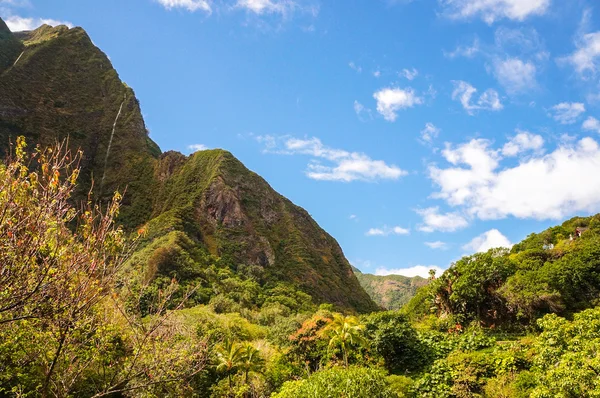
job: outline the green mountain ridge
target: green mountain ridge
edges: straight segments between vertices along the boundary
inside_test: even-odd
[[[410,301],[415,295],[418,289],[427,285],[428,280],[418,276],[412,277],[408,277],[400,275],[385,275],[385,276],[363,273],[358,269],[353,267],[354,272],[359,282],[363,288],[376,303],[383,308],[390,310],[398,310]]]
[[[13,34],[0,22],[0,91],[0,154],[10,150],[8,144],[22,134],[30,144],[51,145],[68,137],[70,148],[83,150],[82,173],[79,183],[78,199],[84,199],[92,186],[96,200],[108,200],[114,191],[126,189],[120,220],[129,231],[145,225],[146,234],[133,265],[152,277],[165,276],[183,279],[190,275],[200,276],[207,255],[224,259],[233,270],[255,268],[262,285],[274,287],[279,283],[287,283],[309,294],[316,304],[328,302],[346,310],[368,312],[379,309],[359,284],[338,243],[315,222],[307,212],[274,191],[265,180],[249,170],[230,153],[222,150],[201,151],[189,156],[173,151],[164,152],[149,138],[134,91],[123,83],[106,55],[96,47],[83,29],[43,26],[33,31]],[[173,254],[157,260],[153,252]],[[192,271],[181,266],[189,258]],[[148,270],[151,258],[156,270]],[[165,261],[183,262],[166,266]]]

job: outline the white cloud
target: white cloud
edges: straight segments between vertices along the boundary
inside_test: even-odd
[[[570,55],[561,59],[572,64],[575,69],[582,77],[593,76],[596,74],[600,66],[600,31],[597,32],[584,34],[576,41],[577,50]]]
[[[377,100],[377,110],[387,121],[394,122],[397,117],[397,112],[402,109],[410,108],[423,103],[422,98],[418,97],[411,88],[404,89],[396,88],[384,88],[374,93],[373,97]]]
[[[288,14],[300,6],[296,2],[288,0],[238,0],[236,6],[236,7],[245,9],[249,11],[259,15],[266,14],[280,14],[284,15]]]
[[[432,123],[427,122],[429,123],[426,123],[425,128],[420,132],[421,136],[421,139],[426,142],[430,143],[434,140],[433,139],[437,138],[441,130]]]
[[[468,227],[468,221],[463,216],[456,212],[446,213],[444,214],[440,213],[438,207],[431,207],[429,208],[416,210],[417,213],[423,217],[423,224],[418,227],[420,231],[429,233],[434,231],[451,232]]]
[[[462,57],[471,58],[475,56],[476,54],[480,52],[480,46],[479,39],[475,38],[472,45],[459,45],[454,51],[450,52],[443,51],[444,56],[448,58],[455,58],[460,56]]]
[[[351,214],[349,217],[350,220],[358,220],[358,216],[354,214]]]
[[[511,20],[522,21],[531,16],[536,15],[543,15],[547,10],[550,4],[550,0],[440,0],[440,3],[444,6],[446,15],[455,19],[469,19],[477,17],[483,19],[486,23],[491,24],[497,20],[505,18]]]
[[[511,138],[510,141],[505,144],[502,149],[502,154],[508,157],[515,156],[524,152],[531,151],[540,151],[544,144],[544,140],[540,135],[536,135],[526,131],[517,130],[518,134]]]
[[[368,118],[372,118],[372,114],[371,109],[367,108],[359,102],[355,100],[354,103],[353,107],[356,114],[358,116],[360,120],[364,121],[366,119],[362,116],[367,114]]]
[[[72,23],[64,21],[60,21],[52,19],[36,18],[25,18],[17,16],[10,16],[4,20],[8,27],[12,32],[27,31],[34,30],[43,25],[48,25],[52,26],[65,25],[72,29],[74,25]]]
[[[599,120],[595,118],[590,116],[584,122],[582,126],[583,129],[587,131],[592,131],[600,134],[600,122]]]
[[[419,74],[418,70],[414,68],[410,69],[411,70],[404,68],[400,74],[400,75],[407,79],[411,81],[415,79],[418,75]]]
[[[385,226],[381,228],[373,228],[369,229],[366,233],[367,236],[379,236],[400,235],[406,235],[410,234],[410,230],[399,226],[391,227]]]
[[[192,144],[188,146],[188,149],[192,151],[192,152],[201,151],[209,149],[208,147],[202,144]]]
[[[381,75],[381,71],[379,70],[375,70],[377,71],[373,72],[373,76],[377,78],[379,78]]]
[[[477,93],[477,89],[475,88],[467,82],[463,81],[453,81],[454,86],[454,90],[452,94],[452,99],[460,101],[464,109],[472,116],[477,110],[485,110],[498,111],[504,108],[500,101],[498,93],[495,90],[491,89],[486,90],[479,98],[476,103],[472,103],[473,96]]]
[[[386,179],[395,180],[409,173],[394,165],[390,165],[383,161],[372,159],[364,153],[353,152],[327,147],[316,137],[304,139],[299,139],[287,136],[282,137],[264,136],[257,136],[256,140],[266,145],[265,151],[275,153],[289,155],[301,154],[313,157],[306,173],[309,178],[317,180],[350,182],[355,180],[368,181],[374,181]],[[329,165],[321,164],[324,159]]]
[[[501,232],[496,229],[492,229],[476,237],[468,243],[462,247],[464,251],[465,250],[473,253],[486,252],[491,249],[496,248],[512,248],[512,243]]]
[[[425,278],[429,278],[429,270],[435,270],[437,275],[441,274],[445,271],[441,268],[433,265],[429,266],[418,265],[413,267],[405,268],[389,269],[384,267],[380,267],[376,269],[375,275],[383,276],[392,275],[400,275],[404,276],[411,277],[419,276]]]
[[[156,0],[168,10],[176,8],[182,8],[187,10],[193,12],[200,10],[209,13],[213,12],[211,6],[209,2],[205,0]]]
[[[361,73],[362,71],[362,67],[357,65],[352,61],[348,64],[351,69],[356,71],[357,73]]]
[[[495,76],[501,85],[505,88],[507,92],[512,94],[517,93],[521,93],[532,89],[537,86],[536,77],[536,66],[531,62],[524,62],[518,58],[507,58],[503,60],[494,60],[494,72]]]
[[[297,11],[309,13],[315,16],[318,14],[318,7],[303,4],[301,1],[291,0],[239,0],[224,2],[217,2],[213,0],[155,0],[169,10],[178,8],[193,12],[200,10],[210,14],[213,12],[213,8],[230,10],[234,9],[243,10],[255,15],[260,16],[272,14],[277,14],[286,17]],[[303,29],[309,31],[314,31],[314,25]]]
[[[494,33],[495,49],[497,55],[516,54],[522,57],[526,56],[530,57],[534,60],[543,60],[547,59],[549,55],[545,49],[545,46],[542,38],[535,28],[527,27],[511,28],[503,27],[499,27]]]
[[[425,245],[432,249],[437,250],[445,250],[448,248],[448,244],[444,242],[440,241],[436,241],[432,242],[424,242]]]
[[[473,216],[483,219],[501,219],[510,216],[519,218],[548,219],[561,219],[571,214],[583,212],[594,212],[600,210],[600,181],[596,178],[600,173],[600,148],[594,139],[587,137],[578,141],[564,140],[553,152],[546,154],[536,154],[520,159],[517,165],[510,167],[500,167],[501,157],[500,151],[490,148],[490,141],[479,139],[454,147],[448,145],[442,154],[452,166],[445,168],[429,167],[430,177],[440,189],[432,196],[444,200],[450,205],[458,208],[469,216]]]
[[[576,122],[580,115],[585,112],[585,107],[583,103],[570,103],[564,102],[556,105],[552,107],[549,116],[553,117],[557,121],[562,124],[572,124]]]

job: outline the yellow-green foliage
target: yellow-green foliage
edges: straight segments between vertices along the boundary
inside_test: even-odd
[[[133,396],[141,393],[162,396],[180,396],[191,392],[190,378],[204,369],[207,353],[204,343],[193,330],[168,318],[163,304],[157,315],[144,321],[123,305],[124,296],[130,292],[128,279],[122,278],[120,272],[131,246],[121,228],[113,224],[119,209],[119,193],[101,213],[98,207],[86,206],[79,213],[69,202],[79,174],[77,166],[80,155],[68,153],[61,146],[26,154],[24,138],[18,137],[13,159],[0,166],[0,351],[0,396],[104,396],[126,391]]]
[[[348,397],[361,398],[392,398],[397,396],[390,387],[383,371],[373,369],[357,367],[343,368],[336,367],[315,373],[306,379],[299,381],[293,381],[285,383],[279,393],[272,395],[272,398],[311,398],[315,397],[330,398]]]
[[[221,341],[227,338],[242,341],[252,341],[262,339],[266,337],[267,330],[265,327],[252,323],[238,313],[220,314],[215,313],[209,306],[197,306],[195,307],[178,311],[178,315],[186,325],[196,328],[198,334],[205,337],[214,342]]]

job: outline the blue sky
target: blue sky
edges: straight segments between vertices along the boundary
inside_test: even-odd
[[[86,28],[95,44],[108,54],[123,80],[136,91],[151,136],[163,150],[173,149],[188,153],[199,148],[226,148],[280,192],[305,209],[340,243],[350,261],[365,272],[423,274],[432,266],[444,269],[460,256],[495,246],[507,246],[574,215],[588,215],[600,211],[600,29],[600,5],[593,0],[355,0],[351,1],[267,0],[0,0],[0,14],[13,30],[30,29],[42,23],[65,23]]]

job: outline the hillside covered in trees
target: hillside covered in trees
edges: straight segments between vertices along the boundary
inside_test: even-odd
[[[361,285],[374,301],[383,308],[391,310],[397,310],[401,308],[411,300],[414,296],[419,288],[424,286],[428,283],[427,279],[418,276],[414,277],[408,277],[400,275],[389,275],[383,276],[363,273],[356,268],[353,268],[355,274]]]

